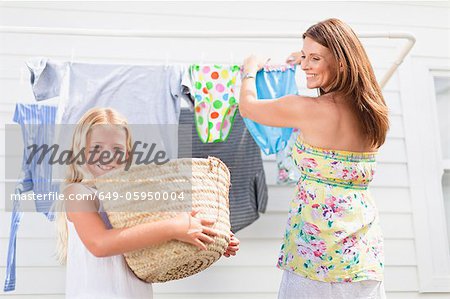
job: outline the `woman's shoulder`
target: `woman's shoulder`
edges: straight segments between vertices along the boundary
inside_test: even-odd
[[[301,95],[291,95],[287,97],[286,101],[288,107],[297,113],[298,119],[298,127],[301,129],[305,129],[308,127],[313,126],[314,127],[321,124],[330,122],[330,119],[335,119],[339,115],[337,107],[330,101],[329,97],[322,96],[318,97],[314,97]]]
[[[334,94],[326,94],[316,97],[301,95],[296,95],[289,95],[285,96],[292,104],[297,105],[304,109],[310,110],[316,110],[322,113],[325,109],[327,110],[336,108],[346,101],[344,99]]]
[[[295,94],[291,94],[293,95],[286,95],[281,98],[287,98],[300,103],[315,104],[317,104],[319,98],[305,95]]]
[[[295,111],[299,114],[299,116],[305,117],[309,117],[316,112],[321,112],[323,109],[323,103],[321,103],[320,98],[302,95],[287,95],[280,98],[286,106]]]

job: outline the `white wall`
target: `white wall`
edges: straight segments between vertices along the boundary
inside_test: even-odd
[[[413,3],[409,2],[390,3],[295,2],[217,3],[205,2],[187,3],[75,3],[1,2],[0,7],[0,25],[17,26],[37,26],[109,29],[222,31],[255,31],[298,32],[299,36],[309,25],[329,17],[338,17],[349,23],[357,31],[407,31],[416,35],[417,42],[410,56],[450,59],[450,6],[444,2]],[[0,34],[0,124],[10,123],[15,102],[34,102],[23,61],[32,56],[47,56],[55,59],[85,61],[145,64],[143,63],[241,62],[245,55],[254,52],[268,55],[281,62],[291,52],[300,48],[301,40],[236,40],[160,39],[112,38]],[[211,268],[191,278],[154,286],[156,298],[275,298],[282,272],[275,267],[282,236],[292,188],[275,185],[276,165],[272,156],[264,161],[269,189],[268,211],[253,225],[238,233],[242,243],[240,253],[234,258],[221,260]],[[419,270],[417,266],[416,241],[413,221],[414,213],[412,205],[403,111],[408,102],[401,94],[400,78],[397,71],[383,91],[391,111],[391,130],[379,156],[378,172],[373,183],[372,191],[378,204],[385,236],[386,263],[385,284],[389,298],[449,298],[450,294],[419,294]],[[64,290],[64,268],[57,265],[51,255],[54,235],[51,224],[47,223],[42,215],[26,213],[20,228],[18,244],[18,279],[16,291],[0,295],[18,298],[62,298]],[[397,40],[363,40],[379,79],[392,63],[402,43]],[[0,215],[0,282],[3,286],[10,213],[1,210]],[[0,165],[4,165],[3,126],[1,132]],[[1,167],[0,179],[4,179],[4,167]],[[5,184],[0,184],[1,195]]]

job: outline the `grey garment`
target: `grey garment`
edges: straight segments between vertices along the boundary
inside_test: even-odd
[[[126,117],[134,124],[178,124],[178,120],[180,108],[180,101],[184,96],[181,85],[181,78],[187,66],[141,65],[117,65],[78,63],[62,63],[43,59],[40,63],[28,64],[33,80],[32,88],[34,93],[39,95],[36,100],[43,100],[51,97],[60,96],[56,123],[76,124],[83,114],[92,107],[111,107],[116,109]]]
[[[386,299],[383,281],[368,280],[356,282],[348,282],[332,283],[312,280],[301,276],[291,271],[284,270],[279,292],[278,299],[346,299],[350,298],[355,299]]]
[[[259,212],[264,213],[266,209],[268,197],[268,193],[260,150],[247,129],[238,110],[230,135],[226,141],[218,143],[202,143],[198,137],[194,122],[194,113],[188,109],[182,108],[180,116],[180,125],[190,125],[192,128],[192,133],[179,136],[179,157],[184,157],[205,158],[209,156],[213,156],[222,160],[229,168],[231,175],[231,183],[229,199],[230,203],[230,218],[232,231],[236,232],[246,227],[259,218]],[[192,145],[192,155],[190,153]]]
[[[186,99],[190,104],[190,99],[182,92],[181,79],[188,67],[180,65],[116,65],[81,63],[66,63],[64,68],[57,67],[62,63],[46,60],[46,66],[39,65],[35,70],[29,65],[32,76],[36,77],[39,72],[39,77],[47,79],[33,86],[34,93],[40,95],[35,100],[41,100],[45,99],[44,95],[53,96],[59,91],[59,99],[56,124],[76,124],[86,111],[94,107],[111,107],[127,118],[129,124],[153,124],[152,130],[157,130],[162,137],[161,142],[169,157],[176,157],[177,149],[177,129],[180,110],[181,99]],[[173,125],[170,129],[166,125]],[[175,132],[168,135],[168,131]],[[53,76],[53,80],[48,79]]]
[[[36,57],[30,59],[25,62],[31,74],[30,78],[30,82],[32,86],[32,90],[36,100],[39,101],[48,99],[53,98],[59,96],[61,87],[61,83],[63,79],[67,65],[67,63],[61,62],[50,62],[48,58],[40,57]]]
[[[180,100],[182,96],[181,83],[182,73],[184,68],[180,66],[141,66],[119,65],[106,65],[79,63],[74,63],[69,67],[68,80],[69,89],[67,95],[61,95],[62,104],[58,108],[57,122],[75,124],[88,109],[97,106],[114,108],[126,117],[133,124],[177,124],[180,111]]]

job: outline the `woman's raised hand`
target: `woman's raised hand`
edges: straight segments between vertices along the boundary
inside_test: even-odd
[[[195,245],[198,249],[206,250],[207,248],[205,244],[210,244],[214,242],[213,237],[218,236],[218,232],[213,229],[209,226],[214,225],[215,221],[206,219],[198,218],[194,217],[199,213],[199,210],[194,210],[190,213],[186,212],[180,213],[175,219],[175,234],[174,239]]]
[[[291,64],[300,64],[301,62],[301,56],[302,56],[301,52],[293,52],[288,57],[287,56],[286,63]]]
[[[261,69],[267,64],[270,59],[266,57],[254,55],[253,54],[244,59],[243,67],[243,71],[247,73],[255,73]]]

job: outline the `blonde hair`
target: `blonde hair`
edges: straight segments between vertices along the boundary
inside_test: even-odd
[[[72,162],[69,166],[67,175],[64,183],[61,187],[61,191],[70,184],[83,182],[88,184],[92,179],[92,175],[83,166],[77,163],[81,158],[77,153],[86,148],[88,139],[93,128],[98,125],[117,125],[125,130],[126,134],[126,147],[127,157],[130,157],[131,147],[131,132],[126,119],[115,110],[111,108],[101,108],[97,107],[89,110],[85,113],[76,125],[72,140],[70,161],[72,161],[74,155],[78,158]],[[53,206],[53,211],[57,212],[55,221],[57,234],[56,251],[56,258],[60,264],[65,264],[67,259],[67,253],[68,231],[66,219],[65,200],[57,200]]]
[[[337,62],[335,67],[337,75],[331,84],[328,92],[337,92],[354,99],[353,106],[355,113],[356,113],[364,133],[367,137],[372,147],[380,147],[385,141],[387,132],[389,128],[388,109],[383,96],[379,85],[376,80],[373,69],[362,44],[352,29],[346,24],[339,19],[331,18],[318,23],[310,27],[303,35],[304,40],[307,36],[316,42],[329,49]],[[325,92],[320,88],[320,95]],[[341,73],[340,69],[341,65],[343,69]]]

